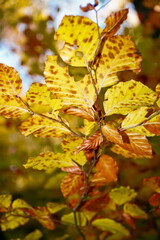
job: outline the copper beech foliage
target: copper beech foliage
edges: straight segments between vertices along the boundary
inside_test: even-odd
[[[1,230],[13,229],[28,222],[29,218],[37,219],[45,228],[54,229],[54,213],[60,221],[75,225],[82,238],[87,240],[89,235],[96,239],[97,230],[101,235],[101,239],[122,239],[130,236],[130,227],[135,229],[137,219],[148,219],[147,213],[141,207],[132,202],[137,194],[134,190],[126,186],[119,187],[118,177],[121,172],[121,163],[117,160],[116,155],[110,156],[111,151],[123,156],[123,162],[128,158],[153,158],[153,151],[147,137],[160,135],[160,113],[159,84],[154,92],[142,83],[132,80],[125,82],[120,82],[117,73],[126,70],[131,70],[136,73],[140,71],[142,59],[136,48],[135,44],[130,36],[115,35],[121,25],[127,19],[128,9],[123,9],[107,17],[105,21],[106,26],[102,29],[89,19],[81,16],[65,16],[55,34],[55,40],[63,42],[63,46],[58,50],[62,60],[60,64],[57,56],[48,56],[45,65],[45,84],[39,83],[33,83],[25,96],[21,97],[22,82],[17,71],[12,67],[0,63],[0,114],[7,118],[20,118],[19,130],[26,136],[33,135],[37,137],[48,138],[57,137],[61,138],[61,152],[44,152],[35,157],[30,157],[24,167],[50,171],[56,168],[66,172],[66,176],[62,179],[60,187],[62,194],[66,200],[64,204],[50,202],[44,207],[32,207],[23,200],[18,199],[11,202],[11,195],[0,195],[0,212],[3,213],[0,222]],[[156,192],[149,199],[149,203],[156,208],[157,214],[160,214],[160,176],[143,179],[143,184]],[[85,67],[85,73],[78,82],[70,72],[70,67]],[[73,128],[72,124],[72,115],[81,118],[81,124]],[[82,11],[94,10],[98,4],[96,0],[94,5],[89,3],[86,7],[81,7]],[[67,209],[69,215],[60,216],[58,212],[63,208]],[[148,115],[149,108],[155,109]],[[113,238],[110,238],[111,233]]]

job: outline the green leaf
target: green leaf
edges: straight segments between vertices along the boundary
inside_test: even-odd
[[[119,114],[125,115],[134,110],[139,108],[140,107],[145,106],[149,106],[153,105],[157,97],[157,94],[146,86],[139,82],[133,81],[135,80],[131,80],[127,82],[121,82],[114,86],[109,89],[108,90],[105,95],[105,99],[108,99],[104,102],[104,106],[106,114],[106,115]]]
[[[111,219],[105,218],[101,219],[98,219],[92,222],[92,225],[95,226],[103,231],[108,231],[114,234],[118,234],[126,236],[129,236],[130,234],[129,232],[124,226],[117,222]]]
[[[131,203],[126,203],[123,208],[123,211],[128,214],[132,217],[134,218],[147,219],[148,217],[146,213],[142,210],[135,204]]]
[[[68,72],[68,67],[62,67],[58,65],[57,60],[57,56],[48,56],[47,59],[45,66],[45,80],[48,87],[50,91],[52,91],[55,97],[61,100],[65,106],[79,106],[83,108],[91,108],[94,103],[96,99],[95,91],[93,86],[92,83],[90,75],[86,75],[84,78],[79,81],[75,82],[73,77],[70,76]]]
[[[84,214],[80,212],[76,212],[77,220],[77,224],[80,226],[86,226],[87,220]],[[63,215],[61,219],[62,221],[63,222],[73,224],[75,224],[74,218],[74,214],[72,213],[68,213],[70,214]]]
[[[128,187],[126,187],[120,186],[122,187],[112,189],[110,193],[109,194],[110,197],[116,204],[121,205],[127,202],[132,200],[133,199],[137,196],[137,194],[134,189],[130,189],[129,185]]]

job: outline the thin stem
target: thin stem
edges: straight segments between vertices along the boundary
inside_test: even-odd
[[[94,149],[93,151],[94,156],[93,160],[92,165],[91,165],[89,170],[87,174],[86,175],[86,182],[84,190],[82,194],[78,203],[77,204],[72,210],[74,214],[75,225],[77,230],[80,234],[82,236],[83,240],[85,240],[85,238],[84,234],[83,234],[78,226],[76,212],[77,210],[80,206],[84,200],[86,196],[89,185],[89,179],[93,169],[97,161],[96,153]]]
[[[59,123],[60,124],[71,132],[73,136],[75,136],[82,139],[84,138],[82,137],[73,131],[68,125],[63,122],[62,117],[61,119],[58,115],[58,118],[61,120],[55,119],[53,118],[42,114],[33,112],[33,111],[27,103],[23,101],[23,99],[19,96],[17,96],[25,106],[29,109],[29,113],[33,115],[37,115],[52,121],[55,122]]]
[[[125,131],[129,129],[131,129],[137,127],[146,125],[148,121],[152,119],[152,118],[156,116],[160,113],[160,108],[159,110],[155,112],[147,118],[139,123],[137,124],[132,125],[124,128],[120,128],[117,130],[121,131]]]
[[[110,4],[108,3],[112,0],[109,0],[97,10],[97,12],[103,8],[108,4]]]

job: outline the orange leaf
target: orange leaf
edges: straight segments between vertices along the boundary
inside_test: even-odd
[[[156,193],[160,193],[160,176],[153,176],[151,177],[150,177],[143,179],[143,185],[144,185],[151,189],[152,190],[158,192]]]
[[[156,118],[155,116],[156,121],[154,122],[148,122],[144,124],[144,126],[148,131],[157,135],[160,135],[160,116],[159,114]]]
[[[128,9],[124,9],[122,10],[112,14],[108,17],[107,17],[105,21],[106,25],[107,26],[103,29],[102,34],[101,36],[106,38],[108,37],[112,37],[118,30],[119,29],[121,24],[127,19]]]
[[[108,141],[113,142],[119,145],[123,148],[137,155],[142,156],[152,156],[152,148],[148,141],[146,137],[141,135],[137,133],[129,132],[126,131],[122,133],[123,132],[118,132],[118,130],[107,124],[103,126],[102,127],[102,131],[104,135]]]
[[[77,153],[83,150],[93,149],[97,149],[97,148],[103,141],[103,137],[97,132],[91,136],[87,139],[83,141],[83,143],[79,146],[77,151],[74,153]]]
[[[96,182],[102,182],[107,183],[111,181],[117,181],[118,166],[117,165],[116,161],[111,157],[107,155],[101,155],[95,167],[96,167],[97,173],[94,174],[92,178],[92,182],[98,183]]]
[[[59,110],[63,113],[73,115],[86,119],[90,121],[94,121],[95,119],[95,112],[94,110],[90,108],[86,109],[83,109],[71,107],[66,109],[63,109]]]
[[[160,194],[158,193],[156,193],[152,195],[149,199],[150,206],[151,205],[155,207],[160,206]]]
[[[61,170],[67,172],[67,173],[71,173],[81,175],[82,174],[82,170],[77,166],[79,165],[75,166],[67,167],[62,167]]]
[[[85,209],[89,211],[96,212],[100,211],[101,209],[106,208],[107,204],[111,201],[110,200],[108,193],[101,195],[100,196],[87,201],[85,205],[84,204],[83,209]]]
[[[72,174],[74,173],[70,173],[64,177],[61,183],[61,191],[64,197],[66,198],[71,195],[75,195],[73,194],[78,193],[80,196],[83,192],[85,187],[85,181],[86,177],[85,176],[81,174],[82,175]]]

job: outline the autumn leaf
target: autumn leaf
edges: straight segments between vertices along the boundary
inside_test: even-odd
[[[138,219],[147,219],[148,217],[146,213],[135,204],[131,203],[126,203],[123,208],[123,211],[128,214],[132,217]]]
[[[97,173],[94,174],[91,181],[95,183],[100,182],[109,183],[107,182],[113,181],[117,181],[118,166],[117,165],[116,161],[111,157],[107,155],[101,155],[95,167],[96,167]]]
[[[124,236],[129,236],[130,234],[129,232],[124,226],[117,222],[111,219],[107,218],[100,218],[102,219],[97,219],[92,222],[92,225],[98,228],[103,231],[108,231],[114,234],[117,233],[121,235],[122,234]]]
[[[95,121],[96,112],[95,111],[93,108],[84,109],[71,107],[69,108],[68,108],[60,110],[60,112],[71,115],[74,115],[88,120],[89,121]]]
[[[153,105],[158,95],[146,86],[139,82],[133,81],[135,80],[131,80],[127,82],[121,82],[107,90],[106,94],[105,95],[105,99],[108,99],[104,102],[104,106],[106,115],[119,114],[125,115],[132,111],[137,109],[140,107],[145,106],[149,106]]]
[[[95,7],[99,4],[98,0],[95,0],[95,1],[94,5],[89,3],[84,7],[80,6],[80,7],[83,12],[87,12],[91,10],[95,9]]]
[[[102,131],[104,135],[108,141],[113,142],[117,144],[121,147],[137,155],[137,156],[141,156],[146,157],[146,156],[151,157],[152,155],[152,148],[147,139],[145,136],[139,135],[140,134],[125,131],[124,136],[119,133],[118,130],[107,124],[103,126],[102,127]]]
[[[9,207],[10,207],[12,198],[12,195],[0,195],[0,212],[7,212]]]
[[[159,135],[160,135],[160,114],[156,115],[158,116],[152,118],[152,119],[142,125],[152,134]]]
[[[128,187],[126,187],[120,186],[122,187],[112,189],[110,193],[109,194],[110,197],[116,204],[121,205],[127,202],[132,200],[133,199],[137,196],[137,194],[134,189],[130,189],[129,185]]]
[[[80,195],[83,193],[85,186],[85,182],[86,178],[83,174],[79,175],[70,173],[66,175],[63,179],[61,183],[61,191],[64,197],[66,198],[71,195],[74,195],[76,193]]]
[[[153,177],[144,178],[143,181],[143,185],[147,186],[149,188],[154,191],[158,193],[160,193],[160,176],[151,176]]]
[[[86,226],[87,220],[83,213],[81,212],[77,212],[77,224],[80,226]],[[75,225],[73,224],[75,224],[74,217],[73,213],[71,213],[63,215],[61,219],[63,221],[61,222],[68,223]]]
[[[127,19],[128,9],[123,9],[115,13],[113,13],[108,17],[107,17],[105,21],[106,25],[106,26],[103,30],[101,34],[101,37],[105,38],[105,39],[109,37],[112,37],[118,30],[123,22]]]
[[[131,132],[133,132],[139,133],[139,134],[147,136],[154,136],[154,134],[150,132],[145,128],[144,124],[141,126],[134,127],[134,125],[139,124],[147,118],[146,115],[148,114],[149,108],[145,107],[141,107],[138,109],[130,112],[122,122],[121,127],[121,128],[125,129],[126,128],[133,127],[127,130]]]
[[[156,193],[152,195],[149,199],[150,206],[151,205],[155,207],[156,207],[160,206],[160,193]]]
[[[89,200],[83,205],[83,210],[85,214],[85,210],[93,212],[97,212],[104,208],[107,208],[108,203],[110,202],[110,197],[109,199],[108,193],[106,194],[102,194],[99,196],[94,196],[96,197]]]
[[[61,170],[67,172],[67,173],[80,174],[81,175],[82,174],[82,170],[80,169],[78,165],[76,166],[66,167],[62,167]]]
[[[99,93],[101,89],[101,88],[110,86],[114,84],[119,81],[117,74],[117,72],[127,70],[131,70],[137,73],[140,71],[140,68],[142,60],[137,51],[135,45],[130,36],[123,36],[117,35],[106,39],[104,46],[102,50],[101,55],[94,67],[96,70],[97,79],[97,83],[96,85]],[[117,87],[116,91],[114,91],[114,95],[119,96],[118,86],[120,86],[126,83],[121,83],[121,85],[116,85]],[[108,96],[108,92],[113,91],[109,89],[106,94],[105,97],[106,99]],[[112,97],[110,101],[112,101],[114,97],[113,95]],[[110,88],[114,90],[114,87]],[[126,94],[127,90],[124,90]],[[118,97],[115,102],[118,101]],[[119,89],[122,90],[123,92],[123,89]]]
[[[79,128],[78,130],[86,136],[90,135],[90,134],[96,125],[97,126],[98,126],[96,122],[91,122],[86,119],[84,121],[84,127]]]
[[[66,48],[66,44],[70,49],[69,53],[70,52],[73,52],[71,58],[68,59],[67,63],[71,64],[71,65],[80,67],[81,66],[86,66],[86,63],[93,60],[94,55],[98,44],[98,39],[97,24],[85,17],[79,16],[64,16],[60,25],[58,29],[55,34],[55,40],[61,40],[65,42],[65,46]],[[67,55],[62,55],[62,51],[59,51],[62,58],[65,62],[66,56]],[[101,32],[101,30],[99,27],[99,31]]]
[[[54,122],[55,118],[52,119],[53,115],[50,117],[49,113],[48,115],[45,114],[44,118],[43,116],[34,115],[29,118],[25,121],[19,126],[20,131],[26,136],[28,136],[32,134],[36,137],[45,137],[43,138],[50,137],[60,137],[64,135],[65,134],[70,134],[70,131],[59,123],[60,122]],[[50,119],[47,119],[45,116],[46,116]]]
[[[79,149],[75,152],[77,153],[83,150],[93,149],[97,149],[103,141],[103,137],[101,136],[99,132],[97,132],[91,136],[87,139],[85,139],[81,145],[76,148]]]
[[[40,230],[38,229],[37,229],[32,232],[28,234],[26,235],[28,236],[24,236],[26,237],[22,240],[39,240],[42,236],[42,234]]]
[[[49,213],[54,214],[60,211],[65,208],[67,208],[67,205],[66,204],[62,204],[54,202],[49,202],[46,204],[47,210],[48,208]]]
[[[52,91],[55,97],[59,98],[63,102],[64,106],[78,106],[84,108],[92,108],[93,105],[96,99],[95,91],[93,86],[92,83],[90,75],[86,75],[84,78],[79,81],[75,82],[73,77],[70,76],[68,72],[68,67],[60,67],[57,62],[57,56],[48,56],[45,67],[45,80],[48,87],[50,91]]]
[[[156,90],[157,93],[160,94],[160,83],[158,83],[155,90]]]

